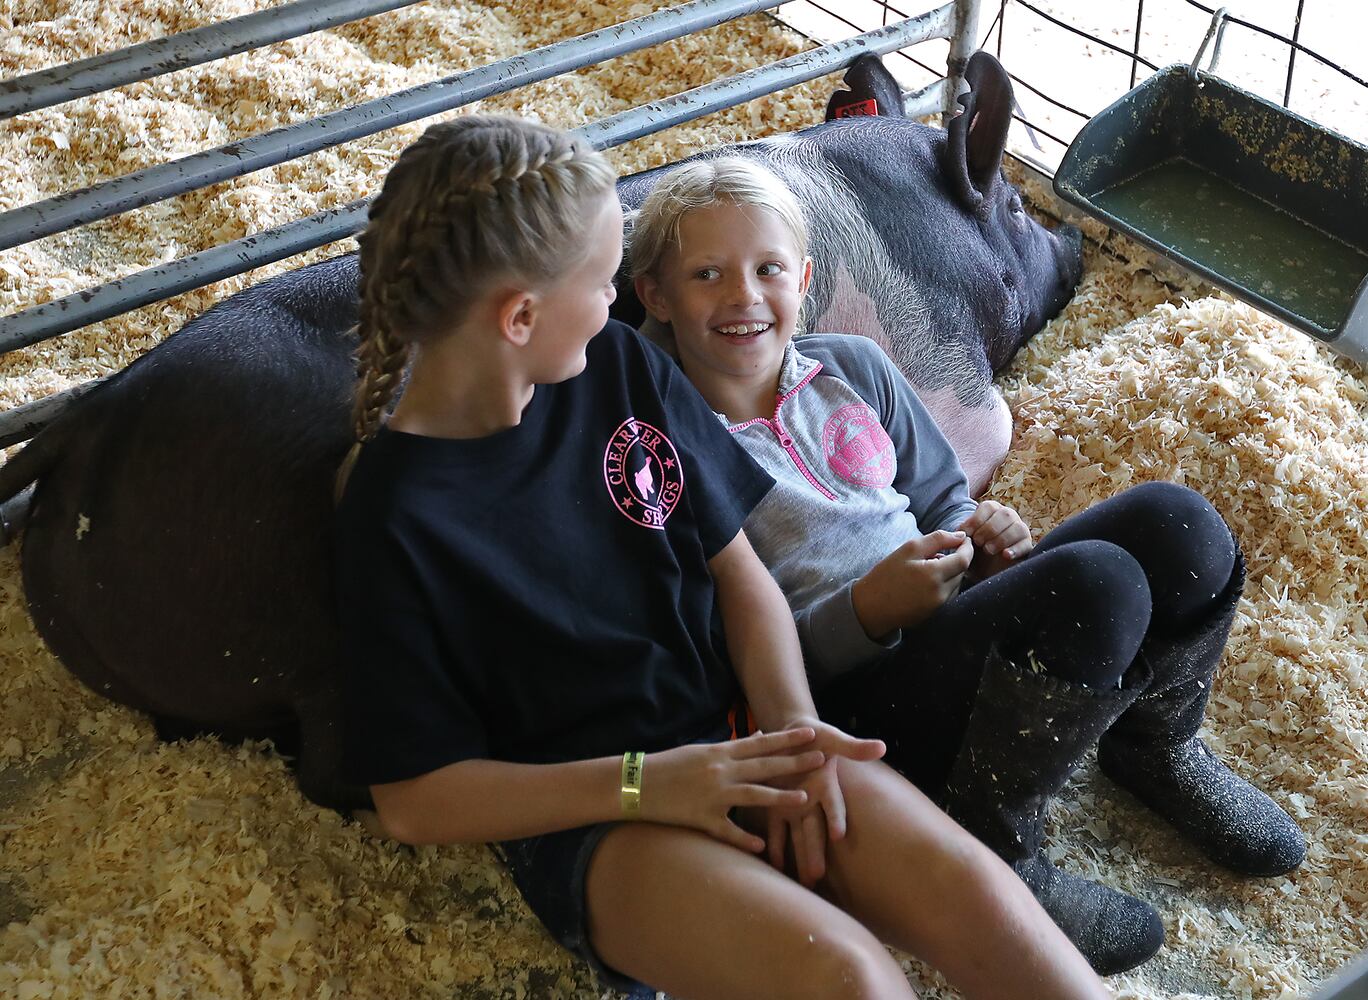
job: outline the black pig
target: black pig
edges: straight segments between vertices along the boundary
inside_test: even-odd
[[[228,736],[270,736],[297,758],[300,789],[315,802],[346,809],[368,801],[364,789],[346,788],[338,779],[340,709],[335,678],[338,639],[331,609],[328,556],[334,473],[349,445],[358,262],[352,254],[281,275],[223,301],[76,403],[0,470],[0,501],[37,482],[23,549],[23,585],[37,629],[61,661],[91,689],[152,715],[165,738],[209,730]],[[813,291],[813,329],[854,331],[874,337],[908,372],[982,485],[1006,450],[1011,423],[990,377],[1068,297],[1080,270],[1078,237],[1059,238],[1031,222],[998,171],[1012,95],[1004,73],[991,57],[978,54],[970,64],[968,109],[945,132],[890,116],[834,121],[798,133],[735,148],[769,162],[795,189],[811,214],[818,279]],[[628,209],[640,203],[658,171],[623,179],[619,191]],[[880,87],[885,113],[897,86],[869,64],[851,79]]]

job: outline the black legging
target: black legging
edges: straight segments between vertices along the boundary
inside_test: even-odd
[[[897,652],[873,665],[832,682],[818,694],[823,715],[861,735],[877,735],[889,743],[889,761],[924,787],[942,781],[959,747],[990,645],[1021,667],[1033,661],[1057,677],[1094,687],[1116,687],[1148,634],[1176,634],[1200,621],[1228,584],[1235,565],[1234,543],[1225,522],[1204,498],[1188,488],[1168,483],[1148,483],[1128,490],[1075,515],[1047,534],[1024,561],[959,593],[918,626],[906,631]]]

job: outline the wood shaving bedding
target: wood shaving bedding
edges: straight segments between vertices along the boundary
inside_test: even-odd
[[[1207,495],[1232,523],[1250,559],[1250,578],[1209,716],[1210,743],[1299,817],[1312,845],[1306,866],[1285,879],[1243,880],[1220,874],[1088,766],[1052,811],[1050,850],[1063,866],[1151,898],[1165,915],[1170,943],[1157,960],[1114,982],[1122,998],[1295,997],[1368,944],[1363,915],[1368,896],[1368,716],[1363,505],[1368,495],[1368,392],[1361,375],[1296,332],[1194,286],[1164,287],[1135,266],[1092,250],[1079,295],[1019,356],[1001,384],[1017,416],[1017,444],[991,490],[1041,531],[1126,485],[1154,478],[1185,482]],[[225,747],[207,740],[159,745],[146,718],[87,693],[43,648],[24,610],[14,547],[0,553],[0,926],[0,996],[37,1000],[83,997],[600,997],[586,969],[550,942],[484,847],[410,849],[378,841],[301,799],[282,760],[263,746]],[[535,5],[434,1],[17,118],[0,130],[0,208],[6,208],[441,77],[662,6],[545,0]],[[417,123],[0,254],[0,309],[12,311],[374,192],[388,165],[427,123]],[[476,105],[570,127],[801,50],[806,44],[763,18],[752,18]],[[252,0],[0,3],[0,75],[8,77],[260,8]],[[0,406],[12,406],[121,367],[213,302],[265,276],[352,248],[349,240],[0,358]],[[800,127],[820,119],[831,80],[806,85],[623,147],[610,155],[623,172],[648,168],[707,146]],[[907,972],[928,997],[956,995],[911,960]]]

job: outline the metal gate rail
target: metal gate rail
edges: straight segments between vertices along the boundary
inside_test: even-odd
[[[779,5],[780,0],[695,0],[689,3],[567,39],[455,75],[112,179],[92,186],[0,213],[0,251],[13,247],[398,126],[663,42]]]
[[[0,81],[0,120],[222,58],[255,48],[415,4],[419,0],[298,0],[292,3],[168,36],[60,66]]]
[[[0,353],[18,349],[110,317],[346,237],[364,228],[369,198],[267,230],[0,318]],[[882,54],[927,38],[944,37],[953,25],[953,9],[948,5],[926,15],[813,50],[657,102],[629,110],[576,130],[600,148],[608,148],[837,70],[866,50]],[[0,413],[0,440],[7,434],[6,415]]]
[[[122,200],[144,204],[468,103],[778,5],[781,0],[695,0],[417,88],[144,171],[0,215],[0,223],[19,219],[38,220],[34,234],[2,245],[11,246],[134,208],[105,197],[114,185],[122,185]],[[840,69],[862,52],[885,54],[933,37],[952,41],[948,77],[912,96],[920,113],[953,108],[964,65],[974,48],[979,0],[953,0],[935,10],[583,126],[577,130],[600,148],[608,148]],[[368,198],[346,204],[0,318],[1,354],[353,235],[365,225]],[[98,380],[94,380],[0,414],[0,448],[30,438]],[[149,198],[157,183],[168,183],[177,189]],[[44,206],[62,204],[61,224]],[[224,156],[234,156],[234,169],[225,173]],[[199,172],[185,172],[192,161],[202,164]],[[312,131],[308,140],[293,140]]]

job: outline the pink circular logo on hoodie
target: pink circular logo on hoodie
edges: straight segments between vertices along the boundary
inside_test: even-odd
[[[882,426],[876,413],[867,405],[860,403],[841,407],[827,421],[823,430],[823,450],[831,470],[843,480],[859,486],[882,488],[892,484],[895,467],[895,453],[893,443]]]

